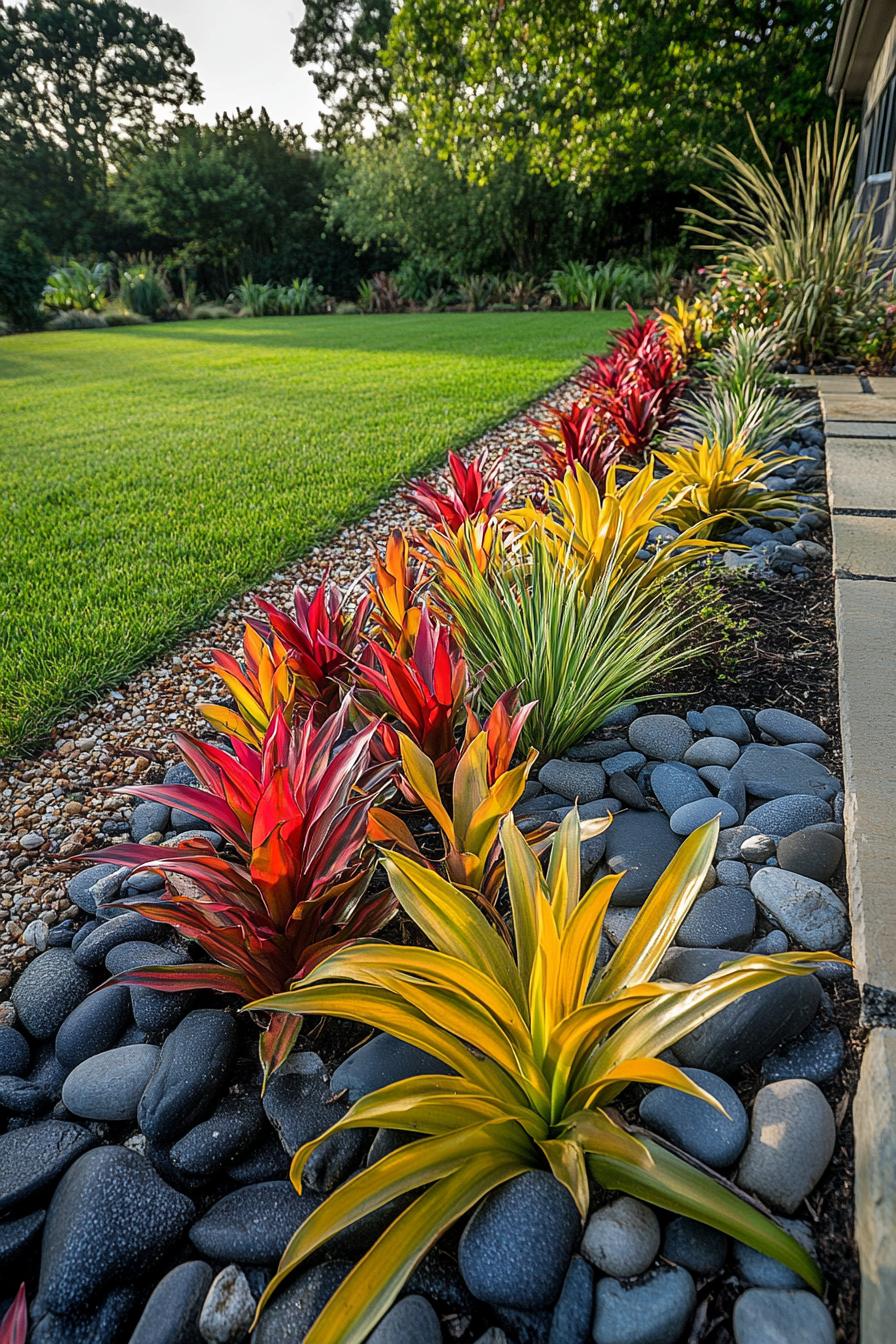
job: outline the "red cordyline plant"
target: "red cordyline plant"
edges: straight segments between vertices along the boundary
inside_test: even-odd
[[[545,463],[548,477],[561,480],[568,469],[579,462],[601,489],[604,485],[608,471],[622,456],[625,448],[619,436],[609,425],[601,407],[597,403],[587,404],[575,404],[566,412],[554,407],[548,407],[548,419],[529,421],[544,434],[537,444]]]
[[[364,657],[364,663],[357,668],[357,687],[362,694],[361,704],[369,715],[387,715],[433,763],[440,783],[450,779],[458,759],[457,729],[463,717],[464,700],[467,688],[467,665],[456,647],[447,626],[441,625],[422,609],[412,653],[406,659],[371,641]],[[400,761],[400,745],[395,728],[390,722],[381,722],[377,731],[378,746],[373,749],[381,760]],[[363,693],[366,689],[373,704],[369,707],[363,706]]]
[[[340,745],[350,711],[348,698],[337,713],[321,724],[311,715],[289,727],[280,709],[276,710],[259,752],[235,737],[230,740],[234,753],[183,734],[176,735],[177,746],[202,786],[168,785],[134,787],[121,791],[190,811],[220,833],[240,856],[238,863],[219,856],[210,843],[196,838],[176,846],[119,844],[80,858],[161,873],[166,882],[165,898],[155,902],[129,897],[121,903],[197,942],[215,963],[149,967],[127,972],[107,982],[143,986],[165,991],[208,990],[234,994],[248,1002],[263,993],[280,992],[299,981],[328,954],[347,943],[374,935],[392,915],[396,906],[389,890],[366,894],[375,856],[367,841],[368,814],[389,772],[371,765],[371,746],[378,727],[375,721]],[[265,1080],[287,1058],[301,1025],[287,1015],[272,1014],[259,1045]]]
[[[22,1283],[15,1297],[0,1323],[0,1344],[26,1344],[28,1329],[28,1312],[25,1283]]]
[[[488,519],[499,511],[507,495],[507,487],[498,485],[499,460],[489,463],[487,450],[483,450],[467,464],[457,453],[448,453],[450,479],[443,487],[420,479],[411,480],[403,496],[418,508],[437,529],[457,533],[466,521],[479,519],[484,514]]]
[[[310,597],[297,585],[293,597],[294,616],[257,597],[256,601],[267,620],[249,619],[244,632],[242,662],[223,649],[214,650],[204,668],[217,674],[234,699],[236,709],[211,703],[201,706],[204,717],[218,731],[241,739],[251,746],[260,746],[275,710],[279,708],[289,723],[296,711],[305,712],[313,706],[320,718],[338,711],[357,656],[370,605],[366,598],[349,615],[340,589],[325,578]]]

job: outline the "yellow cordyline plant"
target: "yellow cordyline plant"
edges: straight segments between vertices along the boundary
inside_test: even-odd
[[[408,538],[401,529],[395,528],[387,539],[384,559],[375,552],[373,559],[373,580],[368,589],[368,595],[371,603],[370,622],[381,642],[398,657],[407,658],[412,655],[421,615],[419,599],[422,580],[412,561]]]
[[[538,752],[532,747],[519,765],[491,771],[488,732],[480,731],[469,737],[453,777],[450,809],[443,803],[431,760],[405,734],[399,734],[403,774],[410,788],[440,827],[445,850],[439,863],[432,862],[420,849],[410,829],[399,816],[385,808],[371,807],[368,824],[369,839],[382,847],[397,850],[436,870],[483,905],[492,920],[505,935],[507,928],[497,909],[497,898],[506,873],[499,838],[500,825],[520,799]],[[546,822],[526,833],[526,842],[536,855],[544,852],[557,828],[556,822]],[[600,818],[582,823],[582,839],[592,838],[607,828],[610,819]]]
[[[280,708],[287,723],[291,722],[296,704],[296,681],[288,666],[285,646],[274,636],[267,640],[248,622],[243,631],[243,663],[222,649],[213,650],[209,662],[201,665],[220,679],[233,698],[236,709],[210,703],[199,706],[203,716],[214,729],[260,749],[275,711]]]
[[[652,463],[633,473],[617,467],[610,468],[603,493],[585,470],[577,464],[560,480],[545,487],[546,512],[531,503],[505,516],[520,529],[523,547],[527,536],[539,532],[554,555],[559,570],[571,568],[581,575],[585,593],[606,582],[611,591],[638,573],[646,586],[659,585],[709,551],[718,547],[706,538],[706,525],[689,528],[672,545],[661,547],[647,563],[643,557],[652,527],[669,522],[669,481],[656,477]]]
[[[712,343],[714,315],[712,305],[706,298],[699,296],[689,302],[680,296],[676,296],[672,310],[660,310],[658,314],[663,330],[666,343],[669,349],[682,365],[687,366],[705,354]]]
[[[415,1266],[440,1236],[498,1186],[531,1169],[549,1169],[570,1193],[584,1221],[589,1209],[589,1179],[707,1224],[786,1264],[819,1290],[821,1272],[802,1246],[751,1202],[665,1146],[629,1129],[610,1106],[629,1083],[669,1086],[723,1109],[681,1070],[658,1057],[681,1038],[747,993],[787,976],[804,976],[832,955],[800,952],[737,959],[693,985],[652,979],[698,893],[717,844],[718,821],[705,824],[683,842],[605,968],[594,974],[603,921],[620,875],[605,876],[580,893],[580,824],[575,810],[561,823],[545,874],[511,818],[501,828],[514,935],[514,955],[462,889],[397,852],[383,860],[396,898],[433,946],[426,948],[363,943],[335,952],[295,989],[252,1005],[269,1011],[342,1017],[377,1027],[432,1054],[454,1072],[410,1077],[365,1096],[322,1136],[297,1150],[290,1173],[297,1188],[314,1147],[342,1130],[383,1126],[418,1136],[338,1187],[296,1230],[259,1305],[262,1310],[286,1277],[341,1231],[396,1199],[418,1192],[338,1287],[306,1335],[306,1344],[360,1344],[400,1293]]]
[[[738,440],[724,444],[704,438],[690,448],[679,448],[671,452],[655,452],[654,457],[672,473],[663,480],[669,497],[664,514],[671,525],[686,529],[703,526],[711,530],[720,524],[729,528],[733,522],[747,523],[772,510],[786,509],[795,517],[803,506],[795,492],[770,490],[764,481],[779,468],[801,459],[779,454],[754,454]]]

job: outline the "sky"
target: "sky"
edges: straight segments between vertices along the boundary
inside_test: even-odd
[[[195,68],[204,90],[205,100],[199,109],[189,109],[203,120],[212,121],[216,113],[251,107],[257,112],[263,105],[274,120],[302,124],[311,139],[319,124],[319,102],[311,78],[296,67],[291,60],[292,30],[305,10],[300,0],[136,0],[140,8],[156,13],[183,33],[195,56]]]

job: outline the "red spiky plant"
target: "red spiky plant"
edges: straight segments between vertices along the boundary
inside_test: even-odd
[[[421,479],[411,480],[403,496],[418,508],[435,528],[456,533],[466,521],[479,519],[483,515],[489,518],[499,511],[506,497],[507,487],[498,485],[499,460],[489,462],[487,450],[483,450],[467,463],[455,452],[448,453],[449,481],[441,487]]]
[[[176,846],[120,844],[80,858],[161,873],[167,885],[164,898],[155,902],[131,897],[121,903],[197,942],[213,961],[137,969],[108,981],[168,991],[209,990],[232,994],[247,1002],[294,985],[335,948],[376,933],[392,915],[396,903],[388,890],[367,894],[375,855],[367,840],[368,813],[390,772],[371,763],[371,746],[379,727],[375,721],[340,745],[350,712],[348,699],[336,714],[320,724],[312,714],[288,727],[281,710],[276,710],[259,752],[231,737],[232,752],[181,733],[175,736],[183,757],[201,784],[142,786],[121,791],[191,812],[217,831],[238,852],[238,861],[220,856],[211,844],[198,838]],[[259,1047],[265,1080],[286,1059],[301,1025],[287,1015],[272,1014],[262,1034]]]

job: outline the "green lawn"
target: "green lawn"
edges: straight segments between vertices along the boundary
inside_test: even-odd
[[[0,340],[0,613],[0,752],[35,742],[61,713],[84,702],[208,619],[226,598],[259,582],[283,563],[364,513],[401,478],[426,466],[518,407],[575,367],[585,353],[603,347],[620,314],[516,313],[242,320],[19,336]]]

